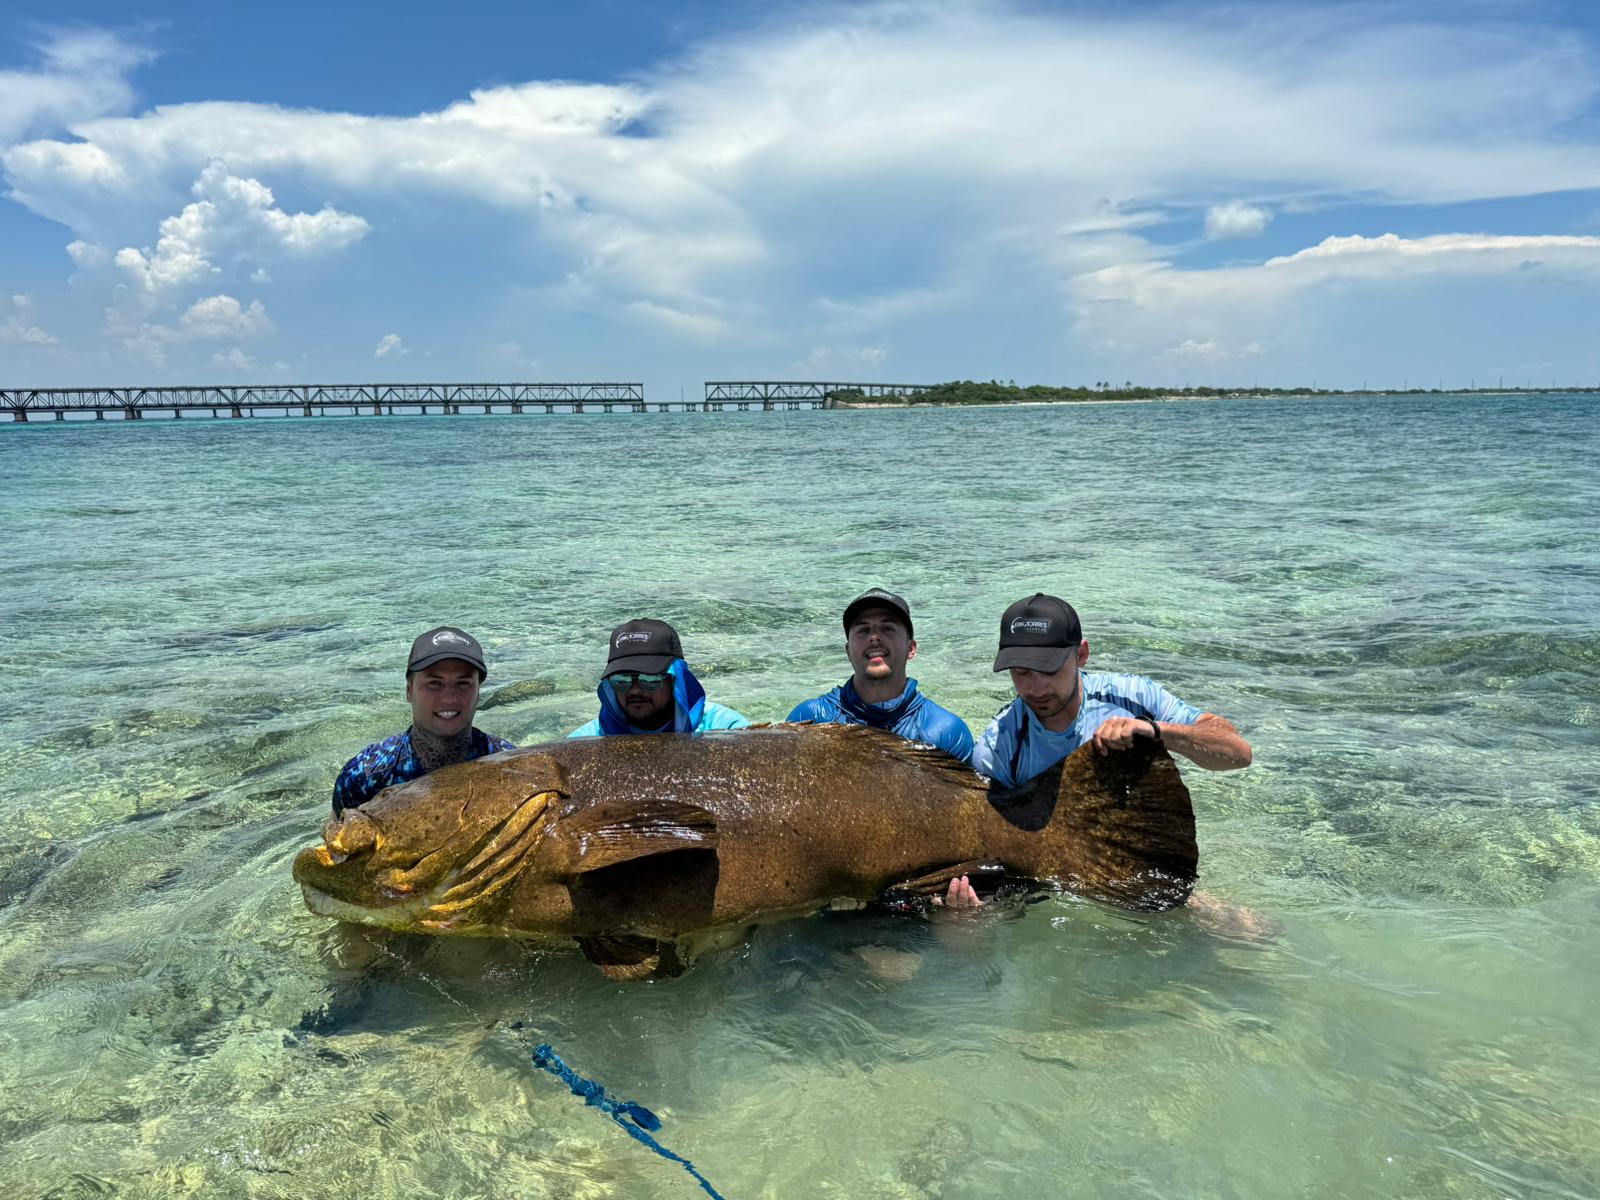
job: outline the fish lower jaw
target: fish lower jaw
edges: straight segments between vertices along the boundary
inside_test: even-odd
[[[314,914],[341,921],[404,932],[515,940],[537,946],[562,947],[571,945],[569,936],[540,930],[525,930],[488,925],[481,925],[455,914],[443,915],[434,907],[441,901],[442,888],[430,893],[378,907],[370,907],[341,900],[302,883],[302,889],[307,906]]]
[[[301,885],[307,907],[315,914],[342,921],[398,930],[416,930],[432,905],[431,897],[422,896],[377,907],[366,906],[341,900],[306,884]]]

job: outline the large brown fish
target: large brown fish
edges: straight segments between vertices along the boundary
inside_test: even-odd
[[[574,939],[590,959],[616,979],[677,973],[697,948],[752,923],[808,914],[835,899],[876,900],[895,890],[933,895],[957,875],[976,873],[1031,880],[1125,907],[1162,910],[1187,900],[1198,865],[1192,807],[1174,762],[1154,743],[1099,758],[1090,745],[1022,788],[1002,792],[947,755],[865,727],[782,725],[723,733],[575,739],[507,752],[449,767],[395,788],[327,823],[323,844],[298,854],[293,869],[310,909],[322,915],[400,930],[479,936]]]

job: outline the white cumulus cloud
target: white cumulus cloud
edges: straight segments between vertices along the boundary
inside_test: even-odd
[[[243,307],[236,298],[225,294],[219,294],[196,301],[179,317],[178,330],[183,337],[191,338],[256,337],[272,332],[273,327],[262,304],[255,300]]]
[[[234,347],[225,353],[219,352],[213,354],[211,361],[213,366],[244,372],[254,371],[258,369],[257,363],[253,356],[246,353],[239,347]]]
[[[1396,285],[1451,280],[1526,278],[1535,273],[1553,279],[1600,284],[1600,237],[1571,235],[1514,236],[1443,234],[1414,239],[1388,234],[1376,237],[1330,237],[1314,246],[1252,266],[1187,270],[1159,261],[1112,266],[1074,278],[1069,288],[1077,328],[1099,341],[1148,349],[1160,362],[1229,362],[1254,357],[1288,328],[1315,328],[1324,305],[1363,296],[1368,309]]]
[[[1265,347],[1259,342],[1252,342],[1240,347],[1230,347],[1216,340],[1197,341],[1192,338],[1184,341],[1166,351],[1161,357],[1165,360],[1180,364],[1217,364],[1241,361],[1258,357],[1264,353]]]
[[[96,267],[104,263],[108,256],[102,246],[76,238],[66,246],[67,253],[79,267],[86,268]]]
[[[29,324],[13,316],[0,324],[0,340],[10,344],[33,345],[41,346],[58,344],[58,339],[36,325]]]
[[[287,213],[276,207],[272,191],[258,180],[231,175],[224,164],[213,161],[202,170],[191,191],[199,198],[161,223],[155,249],[123,247],[114,258],[140,291],[155,295],[223,272],[213,261],[225,253],[238,258],[262,259],[278,252],[307,255],[338,250],[363,237],[370,227],[363,218],[326,207],[314,213]]]
[[[1205,217],[1205,234],[1208,239],[1216,240],[1253,237],[1263,233],[1272,220],[1272,213],[1267,209],[1236,200],[1209,208]]]
[[[405,346],[402,338],[398,334],[390,333],[382,337],[375,348],[373,358],[382,359],[392,357],[402,357],[409,354],[410,350]]]
[[[34,303],[31,296],[25,293],[11,295],[12,312],[0,323],[0,343],[27,346],[50,346],[59,344],[59,339],[32,322]]]

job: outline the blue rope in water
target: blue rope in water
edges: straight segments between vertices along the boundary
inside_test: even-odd
[[[612,1119],[631,1136],[664,1157],[681,1164],[708,1194],[716,1200],[725,1200],[688,1160],[662,1146],[648,1133],[660,1129],[661,1121],[652,1111],[636,1103],[609,1098],[602,1086],[579,1075],[564,1063],[548,1043],[541,1043],[532,1050],[533,1064],[559,1077],[575,1095],[582,1097],[587,1105],[598,1108]]]

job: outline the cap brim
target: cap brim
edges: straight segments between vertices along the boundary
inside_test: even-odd
[[[1077,647],[1052,647],[1018,646],[1001,648],[994,661],[993,672],[999,672],[1015,668],[1023,668],[1047,674],[1053,674],[1065,666]]]
[[[486,675],[486,667],[482,660],[458,651],[436,653],[410,663],[407,668],[407,673],[413,673],[443,661],[454,659],[465,662]]]
[[[893,613],[905,625],[909,637],[914,637],[914,626],[907,610],[875,596],[869,600],[852,603],[843,613],[843,627],[848,634],[855,618],[860,612],[870,608],[878,608]]]
[[[605,677],[621,672],[632,671],[654,674],[667,673],[676,659],[671,656],[653,655],[636,655],[612,659],[606,664]]]

